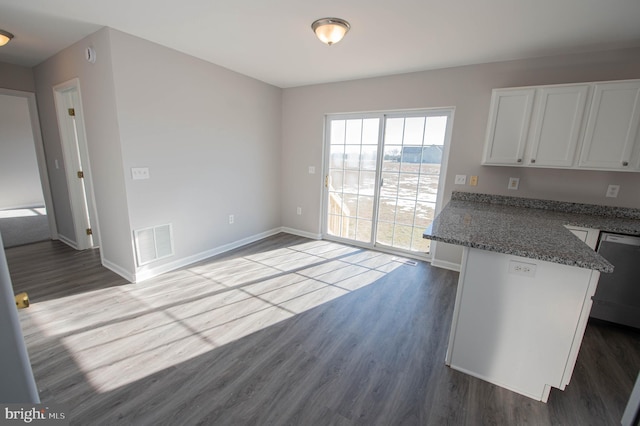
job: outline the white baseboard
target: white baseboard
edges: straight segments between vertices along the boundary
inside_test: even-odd
[[[295,229],[293,228],[283,227],[279,230],[282,232],[288,233],[290,234],[299,236],[316,240],[321,240],[322,238],[322,234],[315,234],[305,231]]]
[[[128,271],[121,267],[107,260],[102,259],[101,264],[106,268],[119,275],[131,283],[135,282],[135,276]]]
[[[140,282],[203,260],[232,250],[282,232],[315,240],[321,240],[323,235],[286,227],[280,227],[244,238],[203,252],[154,267],[145,266],[141,268],[133,274],[121,267],[105,259],[102,259],[103,266],[133,283]],[[433,259],[431,263],[432,266],[460,272],[460,264]],[[61,240],[75,249],[75,244],[59,235]]]
[[[144,267],[139,270],[135,273],[134,282],[140,282],[149,279],[167,272],[181,268],[197,262],[229,251],[282,232],[287,232],[280,228],[274,228],[274,229],[250,236],[234,242],[227,244],[187,257],[155,267],[148,268]]]
[[[59,233],[58,232],[57,238],[58,236],[58,240],[59,240],[72,248],[76,250],[78,250],[78,248],[76,242],[71,240],[63,235]]]
[[[456,263],[444,261],[436,259],[432,259],[431,262],[432,266],[450,270],[457,272],[460,272],[461,266],[461,265]]]

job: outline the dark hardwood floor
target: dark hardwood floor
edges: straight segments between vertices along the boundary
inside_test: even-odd
[[[640,367],[640,334],[635,330],[594,322],[588,326],[572,381],[565,391],[553,389],[546,405],[447,368],[444,363],[458,274],[419,262],[414,266],[393,256],[325,241],[314,241],[286,234],[280,234],[242,248],[138,284],[127,284],[123,279],[101,267],[98,251],[77,252],[57,242],[45,242],[6,250],[15,292],[28,291],[33,305],[19,314],[42,401],[68,404],[72,424],[139,425],[402,425],[616,425],[619,421]]]

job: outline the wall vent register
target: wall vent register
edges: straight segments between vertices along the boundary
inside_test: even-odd
[[[138,230],[134,230],[134,239],[136,250],[137,264],[140,266],[174,255],[172,232],[172,228],[171,224],[166,224],[153,227],[146,228]]]

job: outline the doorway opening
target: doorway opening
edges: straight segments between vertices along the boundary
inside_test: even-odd
[[[430,225],[440,207],[454,109],[433,109],[407,112],[329,115],[326,120],[324,213],[323,218],[323,233],[326,238],[369,247],[375,247],[427,259],[431,256],[430,241],[422,238],[423,231]]]
[[[0,88],[0,180],[6,184],[0,196],[0,227],[4,248],[57,238],[57,231],[45,156],[40,129],[40,125],[34,93]]]

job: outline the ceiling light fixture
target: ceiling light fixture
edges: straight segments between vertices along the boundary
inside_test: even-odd
[[[340,41],[349,30],[351,25],[345,20],[337,18],[323,18],[315,21],[311,26],[318,39],[324,43],[330,45],[334,44]]]
[[[1,29],[0,30],[0,46],[3,46],[7,44],[14,36],[14,35],[8,32]]]

